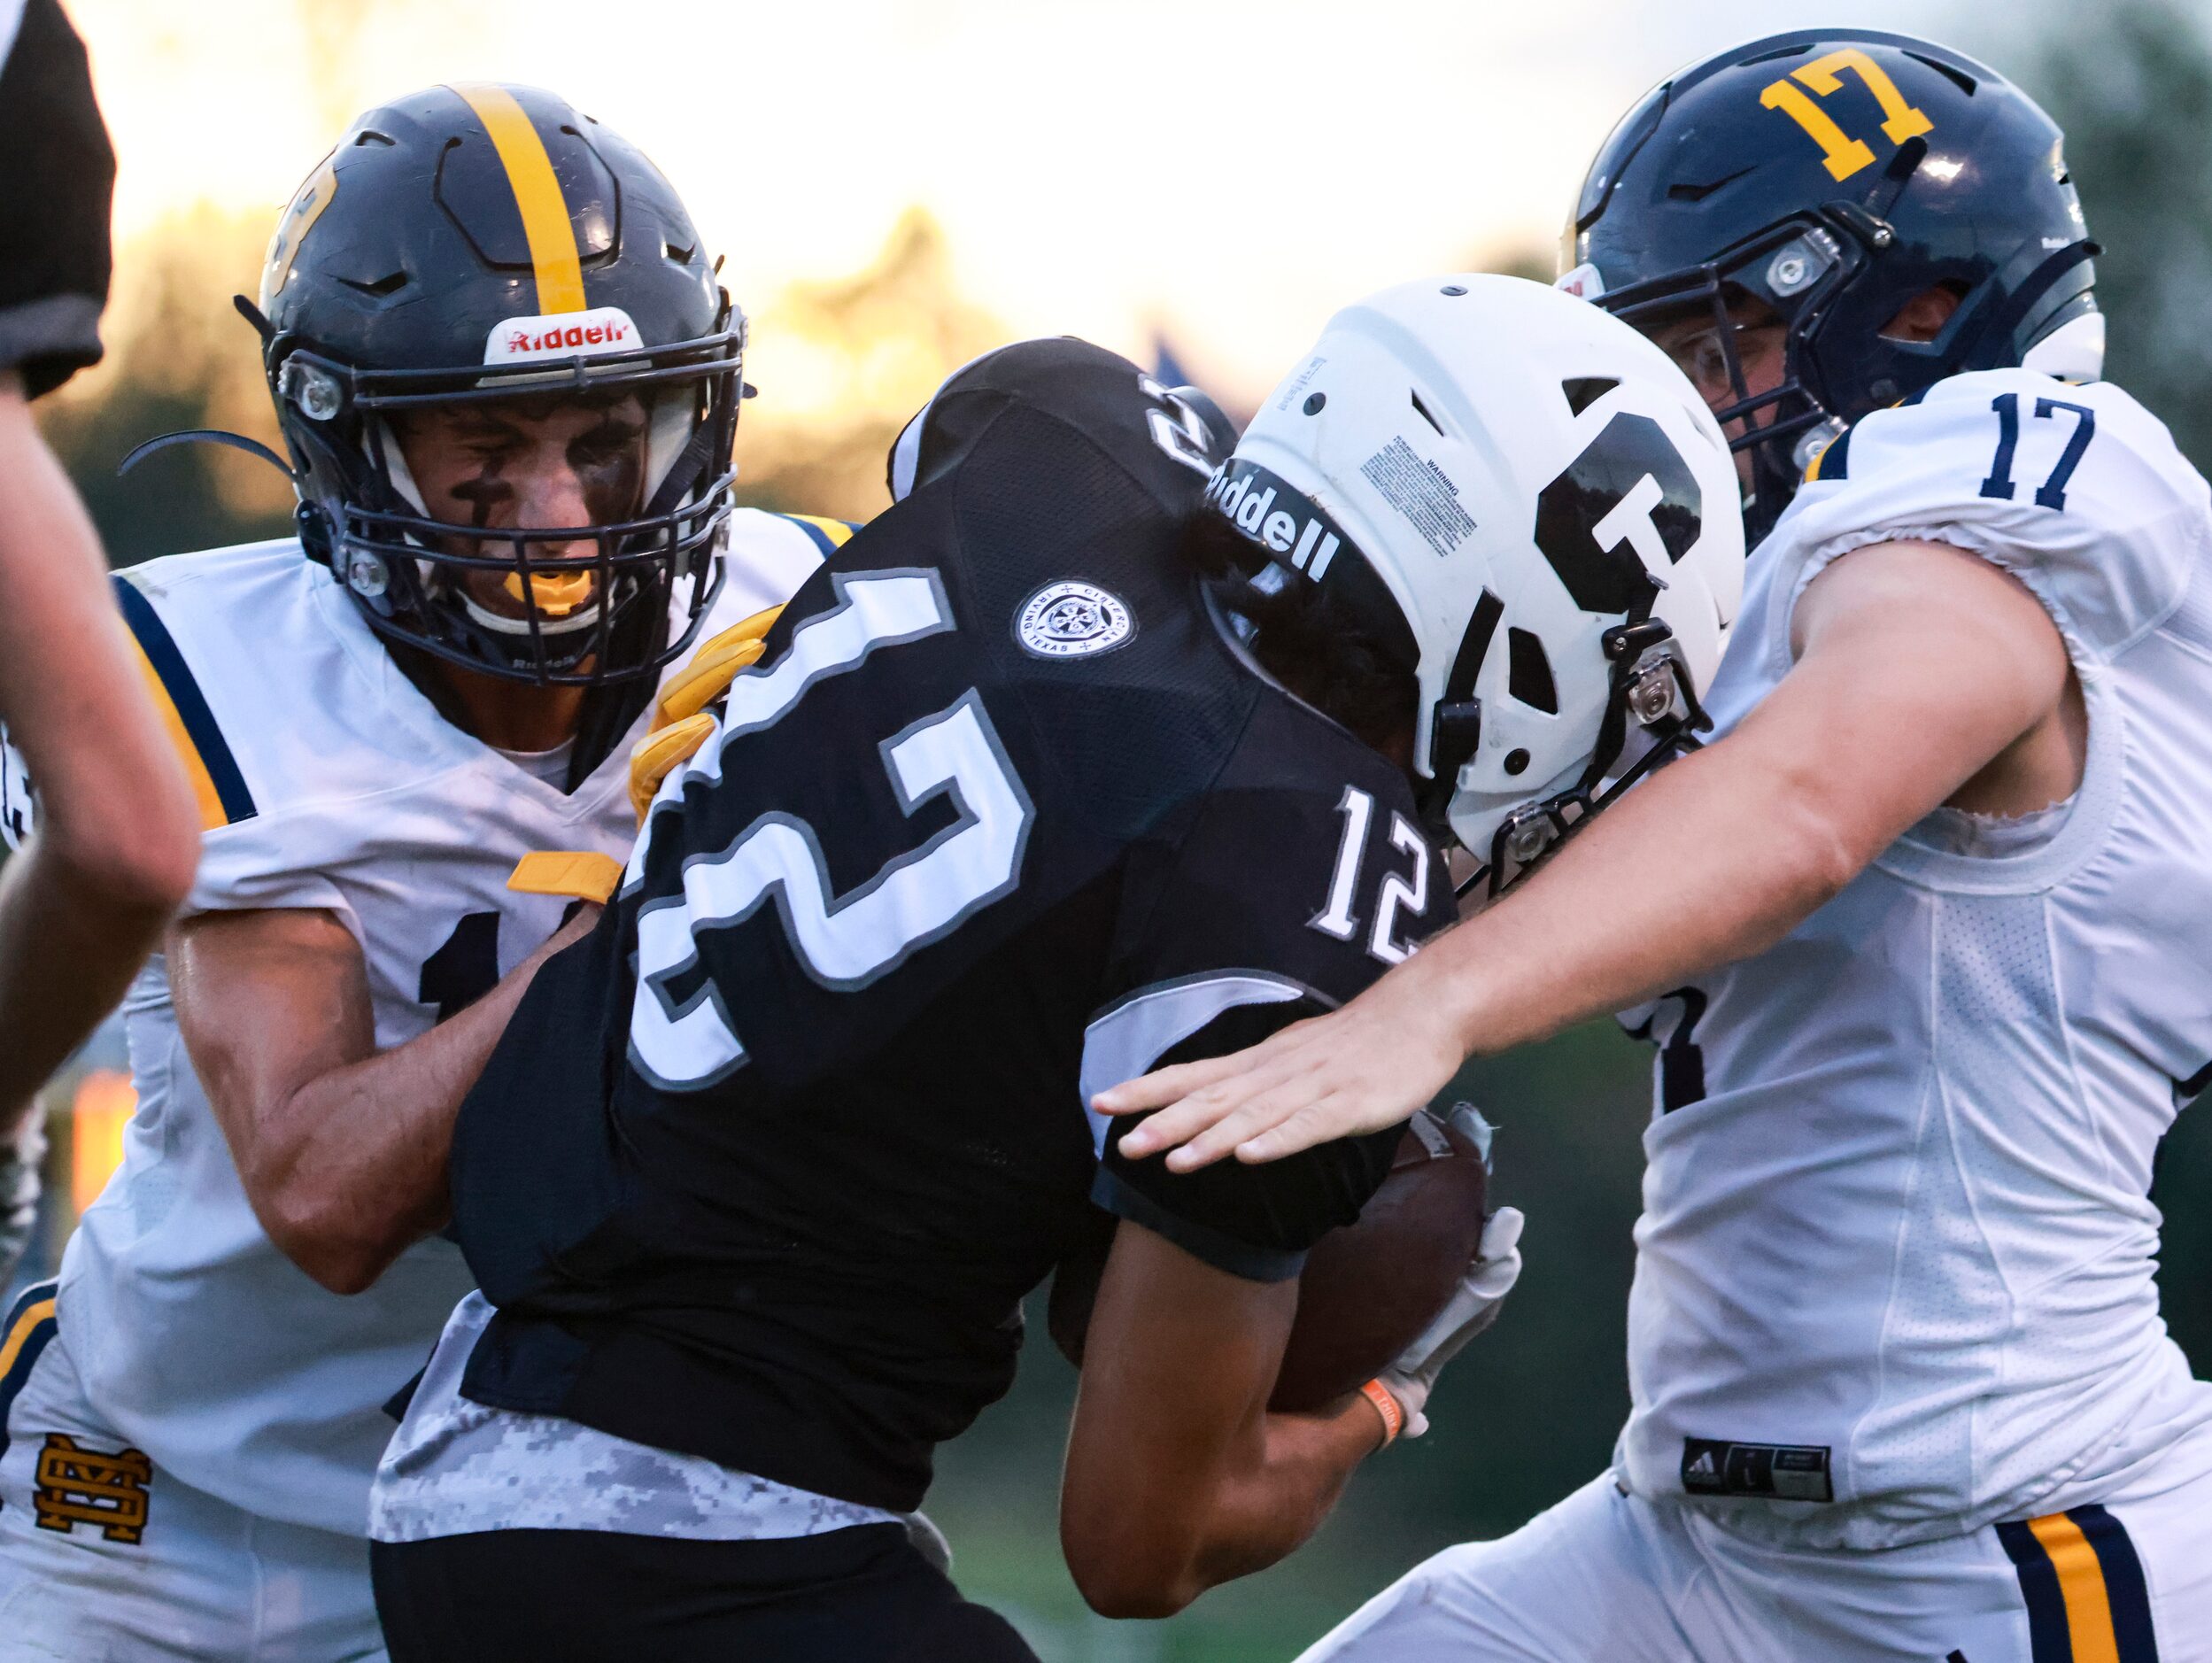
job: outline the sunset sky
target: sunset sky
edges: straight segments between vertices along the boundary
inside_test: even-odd
[[[793,279],[834,276],[865,264],[906,206],[927,207],[947,229],[961,289],[1020,333],[1072,331],[1136,352],[1164,324],[1193,365],[1241,397],[1261,392],[1335,306],[1373,287],[1496,251],[1551,244],[1591,151],[1630,98],[1682,61],[1752,35],[1816,20],[1919,29],[2002,58],[2011,31],[1953,0],[1840,4],[1432,0],[1286,0],[1241,6],[1203,1],[820,0],[774,5],[703,0],[66,0],[88,42],[120,161],[116,220],[123,243],[196,201],[271,214],[360,107],[420,84],[460,78],[523,81],[553,88],[643,145],[688,198],[736,293],[754,308]]]

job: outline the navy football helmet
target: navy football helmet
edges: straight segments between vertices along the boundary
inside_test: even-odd
[[[1560,283],[1645,329],[1710,309],[1735,393],[1718,418],[1745,423],[1732,446],[1754,457],[1747,530],[1761,537],[1786,505],[1814,454],[1852,422],[1957,372],[2029,363],[2075,379],[2095,379],[2102,360],[2102,325],[2092,292],[2093,256],[2055,123],[2019,89],[1979,63],[1924,40],[1874,31],[1829,30],[1773,35],[1696,63],[1651,90],[1619,123],[1592,163],[1562,244]],[[1727,307],[1745,296],[1768,306],[1785,325],[1786,364],[1780,385],[1754,396],[1745,385]],[[1937,286],[1951,289],[1960,304],[1934,339],[1915,343],[1883,333],[1909,299]]]
[[[745,329],[680,199],[645,155],[555,96],[530,88],[476,85],[431,88],[366,112],[304,184],[279,221],[259,296],[266,370],[299,491],[299,536],[310,557],[325,561],[378,633],[472,670],[543,684],[592,685],[639,677],[679,656],[695,635],[723,575]],[[430,515],[407,470],[393,427],[408,411],[539,396],[592,399],[637,396],[646,409],[645,469],[635,512],[614,522],[562,529],[458,525]],[[479,605],[462,578],[487,569],[502,573],[512,611]],[[594,557],[549,561],[549,545],[591,545]]]

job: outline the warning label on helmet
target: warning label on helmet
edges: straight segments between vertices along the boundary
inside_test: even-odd
[[[1359,471],[1388,503],[1407,516],[1439,555],[1450,555],[1476,528],[1476,523],[1459,503],[1457,487],[1435,462],[1419,457],[1403,437],[1397,437],[1363,463]]]

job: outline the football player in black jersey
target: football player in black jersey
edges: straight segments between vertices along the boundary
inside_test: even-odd
[[[28,404],[101,356],[98,326],[112,269],[108,220],[114,162],[91,86],[86,51],[55,0],[0,0],[0,718],[35,775],[41,801],[38,830],[0,881],[0,1288],[28,1238],[37,1196],[34,1093],[115,1004],[192,882],[198,830],[191,793],[135,669],[129,639],[106,584],[104,557],[81,504],[37,429]],[[27,817],[26,780],[0,773],[0,817]]]
[[[1419,1412],[1435,1369],[1511,1284],[1511,1241],[1492,1240],[1450,1326],[1366,1391],[1316,1415],[1269,1412],[1305,1249],[1359,1214],[1397,1139],[1344,1140],[1276,1165],[1182,1175],[1103,1149],[1084,1094],[1165,1058],[1213,1055],[1350,998],[1450,917],[1437,840],[1448,834],[1508,868],[1692,724],[1741,580],[1741,540],[1724,443],[1693,391],[1656,349],[1597,310],[1528,282],[1457,277],[1390,290],[1342,313],[1229,459],[1204,419],[1119,357],[1066,338],[1005,348],[955,375],[893,449],[893,507],[851,540],[774,623],[759,664],[730,681],[717,726],[653,801],[623,889],[590,939],[545,965],[460,1118],[449,1166],[456,1232],[483,1289],[459,1307],[385,1457],[372,1510],[379,1604],[394,1659],[628,1655],[638,1636],[756,1658],[1026,1657],[1020,1640],[922,1560],[898,1520],[923,1500],[933,1453],[1011,1382],[1025,1295],[1103,1225],[1112,1230],[1066,1466],[1062,1541],[1085,1597],[1111,1615],[1161,1615],[1293,1550],[1320,1521],[1354,1466]]]

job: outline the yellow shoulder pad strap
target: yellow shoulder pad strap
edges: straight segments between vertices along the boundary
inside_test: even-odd
[[[518,862],[506,886],[516,893],[570,896],[605,905],[619,888],[623,875],[623,864],[607,854],[594,851],[542,851],[527,854]]]

